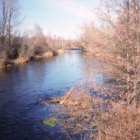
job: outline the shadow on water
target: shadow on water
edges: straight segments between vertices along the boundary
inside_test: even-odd
[[[4,70],[0,70],[0,140],[60,140],[64,140],[65,136],[60,132],[59,127],[50,128],[50,127],[44,125],[42,122],[43,119],[50,116],[50,107],[40,103],[42,99],[46,99],[51,98],[57,96],[62,96],[65,92],[67,90],[73,86],[78,85],[83,78],[84,80],[84,74],[86,70],[85,66],[85,59],[81,54],[80,50],[70,50],[63,55],[54,57],[47,60],[44,59],[36,61],[33,61],[29,63]]]

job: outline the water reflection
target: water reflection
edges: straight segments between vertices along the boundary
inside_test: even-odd
[[[33,61],[27,64],[25,64],[4,70],[0,70],[0,139],[3,140],[9,140],[7,139],[14,140],[29,140],[33,139],[36,140],[41,139],[41,140],[45,139],[50,140],[58,138],[59,132],[57,128],[51,129],[43,125],[42,120],[46,117],[50,115],[49,106],[44,109],[45,105],[41,105],[37,103],[38,97],[51,98],[49,97],[58,96],[64,94],[65,90],[66,90],[72,86],[78,85],[82,79],[84,79],[85,68],[84,63],[85,65],[85,60],[80,51],[68,51],[67,53],[61,56],[57,56],[53,58],[46,60]],[[62,139],[62,134],[60,139]]]
[[[87,66],[87,62],[83,56],[82,56],[80,51],[71,50],[63,55],[48,59],[33,61],[27,64],[25,64],[4,70],[0,70],[0,140],[40,140],[59,140],[65,139],[57,127],[53,129],[45,126],[42,122],[42,120],[50,115],[50,107],[39,103],[41,98],[46,98],[44,99],[50,98],[55,96],[59,96],[63,95],[65,91],[73,86],[79,85],[82,80],[88,80],[89,82],[94,80],[98,82],[102,81],[103,75],[98,73],[92,73],[89,68],[100,69],[98,62],[94,60],[91,64]],[[88,77],[87,79],[84,77]],[[59,139],[58,134],[60,137]]]

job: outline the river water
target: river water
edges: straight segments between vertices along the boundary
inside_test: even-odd
[[[85,65],[85,60],[80,51],[81,50],[70,50],[63,55],[58,56],[48,59],[44,59],[36,61],[29,62],[29,63],[4,70],[0,70],[0,140],[61,140],[65,139],[61,133],[58,128],[52,128],[45,126],[42,122],[44,118],[50,116],[50,108],[44,104],[40,104],[41,100],[63,95],[65,91],[74,86],[78,85],[83,78],[84,78],[84,74],[86,70]]]

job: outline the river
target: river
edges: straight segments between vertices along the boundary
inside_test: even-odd
[[[84,77],[85,69],[86,71],[85,64],[85,59],[81,54],[80,50],[70,50],[63,55],[58,56],[48,59],[44,59],[36,61],[33,61],[23,65],[17,66],[0,71],[0,140],[60,140],[65,139],[61,133],[58,128],[52,128],[45,126],[42,122],[44,118],[50,116],[50,108],[44,104],[40,104],[41,100],[63,95],[65,91],[74,86],[78,85]]]

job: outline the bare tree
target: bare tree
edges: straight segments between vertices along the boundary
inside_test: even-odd
[[[116,69],[119,75],[120,80],[122,81],[121,84],[122,86],[122,82],[126,85],[125,87],[127,89],[123,92],[126,97],[126,99],[130,104],[135,98],[135,97],[139,95],[139,89],[138,87],[140,79],[139,77],[140,73],[140,55],[139,57],[140,49],[140,1],[138,0],[123,0],[118,2],[117,0],[113,0],[113,4],[117,7],[113,9],[118,18],[118,20],[113,28],[114,28],[114,34],[112,37],[112,47],[114,58],[112,62],[113,65]]]
[[[91,51],[95,54],[93,55],[99,58],[100,59],[107,63],[105,64],[111,65],[111,69],[109,70],[113,71],[114,75],[117,80],[118,84],[117,89],[121,90],[118,90],[118,94],[122,94],[119,96],[124,99],[122,100],[127,100],[127,102],[132,103],[139,95],[139,91],[140,91],[139,87],[140,79],[139,77],[140,73],[140,55],[139,57],[140,49],[140,1],[138,0],[112,0],[108,2],[110,6],[105,7],[107,8],[106,13],[102,13],[102,22],[103,22],[105,26],[101,28],[95,28],[91,26],[85,28],[84,33],[84,35],[82,39],[83,44],[86,50]],[[116,17],[116,19],[115,20],[111,17]]]
[[[19,22],[20,9],[19,5],[18,0],[0,0],[0,31],[1,41],[4,47],[4,45],[7,41],[8,43],[9,48],[11,45],[12,35],[14,32],[17,26],[17,25]]]
[[[0,32],[1,42],[3,46],[5,44],[5,40],[7,35],[7,21],[8,13],[7,6],[8,8],[6,0],[1,0],[0,3],[0,10],[1,8],[0,13]]]
[[[27,60],[31,59],[29,58],[35,55],[34,54],[38,47],[44,43],[44,38],[45,40],[43,32],[40,26],[39,25],[35,25],[34,30],[26,32],[24,34],[22,37],[21,45],[18,52],[19,52],[19,58],[22,59],[20,58]]]
[[[20,8],[19,5],[18,0],[9,0],[8,3],[8,30],[7,28],[8,32],[8,40],[9,48],[11,45],[12,35],[14,32],[16,28],[19,23]]]

